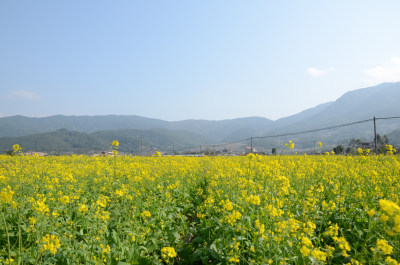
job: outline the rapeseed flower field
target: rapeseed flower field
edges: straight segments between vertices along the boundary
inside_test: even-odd
[[[400,264],[400,156],[324,156],[260,156],[251,154],[245,157],[140,157],[116,156],[118,145],[113,142],[114,157],[63,156],[57,157],[17,156],[0,156],[0,264],[250,264]]]

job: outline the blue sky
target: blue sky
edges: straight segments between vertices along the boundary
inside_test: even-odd
[[[400,81],[400,1],[343,1],[171,1],[0,1],[0,116],[22,115],[36,117],[55,115],[101,115],[110,114],[137,115],[168,120],[199,119],[217,120],[251,116],[265,117],[273,120],[293,114],[322,103],[335,100],[348,91],[381,83]]]

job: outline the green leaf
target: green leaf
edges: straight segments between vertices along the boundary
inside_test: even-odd
[[[220,259],[220,255],[218,253],[218,249],[217,251],[216,244],[214,243],[210,245],[210,253],[212,257],[216,259]]]

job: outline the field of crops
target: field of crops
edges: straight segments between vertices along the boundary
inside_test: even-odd
[[[264,156],[249,155],[245,157],[98,157],[76,156],[48,157],[22,156],[0,156],[0,264],[264,264],[399,264],[400,253],[400,156]]]

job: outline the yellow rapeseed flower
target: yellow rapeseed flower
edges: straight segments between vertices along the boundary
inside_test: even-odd
[[[325,252],[318,249],[314,249],[311,254],[316,260],[321,261],[326,261],[327,256],[327,252],[326,254]]]
[[[387,264],[388,265],[399,265],[400,263],[394,259],[392,259],[392,258],[388,256],[385,260]]]
[[[300,251],[304,257],[310,256],[309,255],[311,252],[311,250],[304,245],[303,245],[300,250]]]
[[[257,195],[251,195],[248,197],[246,197],[245,201],[248,203],[255,205],[260,205],[261,201],[259,196]]]
[[[119,142],[116,140],[115,139],[112,143],[112,147],[116,149],[118,149],[119,145]]]
[[[163,247],[161,250],[162,256],[164,260],[168,260],[170,258],[175,258],[177,255],[177,253],[176,253],[174,248],[172,247]]]
[[[313,246],[312,241],[307,237],[303,237],[302,239],[302,243],[304,246],[311,247]]]
[[[388,255],[392,254],[393,250],[393,247],[388,244],[387,240],[381,239],[377,239],[377,249],[384,253],[384,254]]]
[[[13,151],[14,153],[18,153],[21,152],[22,149],[23,148],[18,145],[20,144],[17,144],[13,145]]]
[[[375,213],[374,209],[370,209],[372,210],[367,211],[367,214],[371,217],[375,215]]]
[[[33,207],[38,213],[42,214],[46,214],[50,211],[49,210],[48,206],[45,204],[46,198],[44,197],[41,199],[36,200],[32,199]]]
[[[379,204],[382,210],[388,215],[392,217],[398,213],[400,214],[400,207],[395,203],[391,201],[383,199],[380,199],[379,202]]]
[[[12,201],[13,196],[15,192],[13,191],[12,191],[10,186],[6,186],[8,187],[2,189],[0,192],[0,201],[4,202],[5,203],[11,203]]]
[[[48,234],[46,236],[42,238],[42,245],[41,252],[43,252],[47,250],[49,250],[51,254],[55,255],[57,251],[60,247],[61,245],[59,240],[57,236]]]
[[[147,218],[151,217],[151,213],[149,211],[145,210],[146,211],[143,211],[141,215],[143,218]]]

